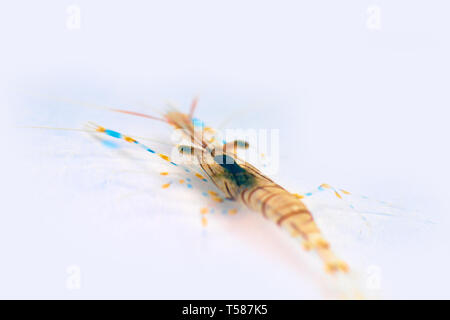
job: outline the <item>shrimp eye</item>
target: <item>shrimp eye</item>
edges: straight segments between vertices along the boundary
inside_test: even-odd
[[[192,154],[194,153],[194,149],[192,147],[184,145],[180,145],[179,147],[178,145],[178,149],[179,153],[184,154]]]
[[[230,173],[235,174],[245,171],[245,170],[238,165],[232,157],[224,154],[214,156],[214,161]]]

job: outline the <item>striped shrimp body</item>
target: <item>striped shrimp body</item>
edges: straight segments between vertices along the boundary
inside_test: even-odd
[[[285,230],[292,236],[302,240],[303,248],[307,250],[315,250],[325,265],[326,271],[331,273],[340,272],[345,273],[349,271],[348,265],[343,261],[337,258],[330,248],[329,244],[322,235],[309,210],[297,195],[292,194],[261,173],[258,169],[238,158],[235,151],[236,147],[249,147],[244,143],[239,141],[223,144],[215,141],[210,143],[202,136],[202,132],[195,129],[192,119],[192,115],[188,115],[175,111],[166,113],[165,118],[174,128],[182,131],[187,138],[192,142],[192,146],[180,146],[180,152],[194,155],[201,167],[211,180],[230,200],[239,201],[251,210],[261,213],[264,217],[272,221]]]
[[[285,230],[294,238],[301,238],[304,250],[315,250],[323,261],[327,272],[335,272],[337,271],[348,272],[349,268],[345,262],[337,258],[330,248],[329,244],[322,235],[310,212],[302,201],[277,184],[269,181],[262,181],[253,186],[242,190],[240,196],[241,202],[245,204],[249,209],[259,212],[266,218],[272,221]]]

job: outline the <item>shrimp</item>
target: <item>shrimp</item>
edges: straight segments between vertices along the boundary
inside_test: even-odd
[[[116,109],[109,109],[113,111],[166,122],[191,141],[191,145],[181,145],[178,149],[181,154],[190,155],[195,158],[203,172],[216,187],[221,190],[228,200],[239,202],[252,211],[260,213],[263,217],[285,230],[293,237],[300,240],[304,249],[315,251],[323,262],[325,269],[328,273],[349,273],[349,267],[347,263],[337,257],[331,249],[329,242],[323,236],[310,211],[302,200],[302,196],[291,193],[262,173],[256,168],[238,157],[236,148],[248,148],[248,143],[238,140],[227,143],[205,138],[203,130],[198,130],[194,124],[193,117],[197,102],[195,98],[188,114],[173,109],[165,113],[162,118],[157,118],[144,114],[131,111]],[[155,152],[135,139],[117,132],[97,125],[95,131],[136,144],[151,153]],[[161,158],[173,165],[178,165],[165,155],[156,153]],[[203,176],[198,174],[202,179],[206,181]]]

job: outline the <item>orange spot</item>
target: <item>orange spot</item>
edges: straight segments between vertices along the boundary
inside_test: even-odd
[[[296,230],[292,230],[291,229],[290,234],[292,237],[296,237],[300,235],[298,231]]]
[[[160,175],[166,176],[167,174],[168,176],[168,172],[161,172]]]
[[[185,182],[182,178],[180,181],[179,179],[179,183],[182,184]]]
[[[101,132],[105,132],[106,130],[104,127],[100,126],[98,126],[96,130],[96,131]]]
[[[346,273],[349,271],[349,267],[348,266],[345,262],[341,261],[337,260],[339,261],[330,261],[326,263],[325,268],[328,273],[334,273],[338,271],[342,271],[342,272]]]
[[[126,141],[132,143],[136,142],[137,141],[132,138],[127,136],[125,136],[124,139]]]
[[[341,189],[340,191],[345,194],[348,195],[352,194],[351,193],[345,190]]]
[[[313,244],[316,248],[324,249],[328,249],[329,247],[329,243],[324,239],[320,237],[316,239]]]
[[[348,264],[343,261],[339,261],[338,264],[339,269],[345,273],[349,272],[349,268]]]
[[[199,179],[203,179],[205,178],[201,175],[197,173],[195,174]]]
[[[163,189],[164,187],[164,189],[169,187],[170,185],[170,183],[165,183],[167,184],[163,184],[162,187]]]
[[[299,199],[303,199],[304,197],[305,196],[296,193],[292,194],[297,198]]]
[[[208,191],[208,192],[211,196],[218,197],[218,194],[216,192],[212,191]]]
[[[217,202],[222,203],[224,200],[222,198],[218,197],[214,197],[213,200]]]
[[[335,273],[337,270],[337,266],[336,264],[332,262],[329,262],[325,264],[325,271],[330,274]]]
[[[229,212],[230,215],[233,215],[237,213],[237,209],[230,209]]]
[[[170,158],[167,156],[163,154],[159,154],[159,156],[163,159],[167,161],[170,161]]]
[[[208,208],[202,208],[200,211],[201,214],[205,214],[208,213],[209,209],[208,211]]]
[[[337,192],[335,192],[335,194],[338,198],[342,199],[342,196]]]
[[[308,251],[312,249],[312,244],[308,241],[303,241],[302,244],[303,249],[306,251]]]
[[[208,223],[208,219],[207,221],[206,217],[202,217],[202,221],[201,219],[202,223],[202,226],[205,227],[206,227]]]
[[[321,187],[324,188],[330,189],[332,187],[330,185],[326,184],[322,184]]]

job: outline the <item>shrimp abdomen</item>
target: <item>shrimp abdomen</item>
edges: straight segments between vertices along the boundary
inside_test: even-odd
[[[324,238],[311,213],[303,202],[295,196],[277,184],[271,181],[261,181],[253,186],[242,190],[240,196],[241,201],[251,210],[259,212],[266,218],[272,221],[285,230],[293,237],[301,239],[305,250],[315,250],[323,261],[327,271],[332,272],[340,271],[345,272],[349,271],[346,263],[338,259],[331,250],[329,244]]]

